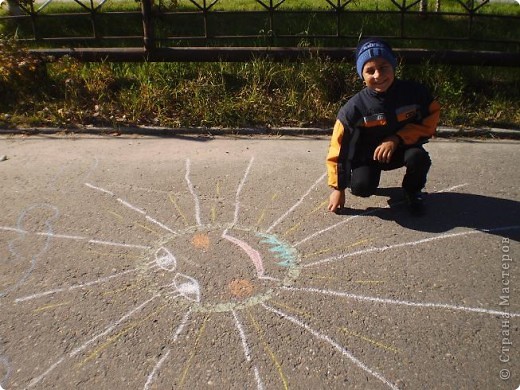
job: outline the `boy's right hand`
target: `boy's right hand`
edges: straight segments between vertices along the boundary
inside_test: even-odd
[[[345,203],[345,191],[343,190],[338,190],[334,189],[332,193],[330,194],[329,201],[328,210],[332,212],[336,212],[339,208],[343,208]]]

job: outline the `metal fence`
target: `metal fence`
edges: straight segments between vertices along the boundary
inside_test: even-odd
[[[11,13],[0,17],[0,25],[5,33],[15,35],[19,41],[27,43],[34,50],[59,56],[68,54],[90,61],[108,60],[113,61],[212,61],[217,60],[242,61],[261,55],[268,56],[276,60],[291,60],[300,58],[302,54],[326,56],[332,59],[342,59],[352,51],[361,36],[378,36],[389,40],[404,59],[411,62],[426,60],[455,63],[520,66],[520,15],[503,15],[486,12],[491,0],[451,0],[450,12],[445,12],[441,6],[449,1],[389,0],[376,2],[376,9],[363,9],[363,2],[354,0],[316,0],[312,9],[302,9],[289,0],[250,0],[248,10],[230,10],[218,0],[143,0],[135,3],[135,8],[124,12],[111,10],[106,0],[96,3],[92,0],[68,0],[78,6],[78,12],[53,12],[52,7],[59,0],[9,0]],[[60,28],[48,28],[57,23]]]

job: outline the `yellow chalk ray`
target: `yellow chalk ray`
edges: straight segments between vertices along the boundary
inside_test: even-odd
[[[283,233],[284,236],[286,236],[290,234],[292,232],[296,230],[300,227],[302,223],[300,222],[294,225]]]
[[[71,304],[72,302],[73,301],[69,301],[65,302],[47,305],[34,309],[33,312],[35,313],[47,310],[50,310],[59,307]]]
[[[213,205],[212,209],[211,210],[211,220],[213,224],[215,223],[216,219],[216,205]]]
[[[313,214],[320,210],[326,205],[328,204],[329,200],[327,199],[321,203],[314,209],[309,213],[306,215],[308,216]]]
[[[365,341],[381,349],[387,350],[397,354],[401,352],[396,348],[385,344],[381,342],[360,334],[351,331],[345,327],[337,327],[342,331],[352,336],[356,337]],[[292,312],[300,315],[306,317],[311,320],[315,319],[316,317],[309,313],[299,309],[293,308],[287,305],[277,302],[269,301],[277,306],[288,309]]]
[[[275,354],[269,346],[265,339],[263,331],[260,326],[256,320],[248,308],[247,312],[251,322],[255,328],[257,332],[262,343],[264,349],[267,353],[274,364],[277,370],[279,376],[283,384],[283,389],[288,390],[288,382],[285,376],[281,365]]]
[[[176,210],[183,220],[186,226],[190,226],[189,225],[188,221],[185,215],[180,208],[177,203],[175,198],[172,193],[169,193],[168,195],[170,200],[174,206]]]
[[[256,223],[256,226],[259,226],[263,221],[265,217],[266,211],[267,210],[263,209]]]
[[[221,193],[220,195],[220,186],[221,180],[218,180],[216,184],[216,193],[217,197],[220,197]]]
[[[361,245],[370,241],[372,240],[370,239],[364,239],[351,244],[346,245],[348,246],[338,247],[324,248],[324,249],[311,253],[302,256],[302,259],[316,256],[324,254],[329,252],[336,251],[340,251],[352,248],[353,247]]]
[[[76,368],[79,369],[90,361],[96,358],[106,349],[113,344],[123,336],[146,321],[150,318],[158,314],[165,309],[168,304],[164,304],[154,311],[140,320],[133,323],[116,334],[108,339],[105,343],[102,344],[87,356],[84,360],[77,364]]]
[[[298,314],[307,318],[312,318],[312,315],[308,312],[292,307],[283,303],[272,300],[268,301],[272,304],[281,308],[287,309],[294,313]]]
[[[102,296],[111,295],[123,292],[127,292],[138,288],[140,288],[145,284],[142,282],[138,283],[136,283],[125,286],[121,288],[110,290],[105,291],[101,294]]]
[[[348,335],[350,335],[360,339],[369,343],[381,349],[382,349],[395,353],[400,353],[400,351],[396,348],[395,347],[384,344],[378,341],[362,335],[351,331],[344,327],[339,327],[339,329]]]
[[[209,319],[209,315],[205,317],[203,322],[197,334],[194,347],[191,354],[186,363],[180,379],[179,386],[177,387],[182,388],[186,379],[188,373],[191,366],[191,363],[198,350],[198,346],[201,338],[205,330],[206,324]]]
[[[122,253],[116,252],[113,253],[105,252],[98,251],[94,249],[91,246],[90,248],[89,246],[88,251],[99,255],[114,257],[118,257],[122,256]],[[125,252],[124,257],[125,259],[129,258],[140,259],[142,258],[142,256],[136,255],[126,254]]]
[[[263,208],[257,221],[255,226],[257,226],[258,227],[263,221],[265,217],[266,213],[266,208]],[[279,195],[278,193],[274,193],[271,198],[271,203],[275,201],[277,199]]]
[[[162,237],[162,235],[148,226],[147,226],[143,224],[137,223],[135,224],[147,231],[158,236]]]
[[[310,216],[323,208],[328,202],[328,200],[326,200],[321,203],[314,209],[305,215],[304,217],[306,217]],[[302,224],[302,222],[299,222],[291,227],[286,231],[285,231],[283,235],[285,236],[298,229]]]
[[[123,216],[122,216],[119,214],[113,211],[110,211],[109,209],[108,213],[114,216],[119,220],[122,221],[124,219]]]

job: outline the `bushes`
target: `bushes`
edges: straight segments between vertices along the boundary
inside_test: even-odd
[[[31,54],[26,50],[19,47],[14,40],[6,39],[0,39],[0,103],[4,106],[8,106],[14,103],[18,98],[25,97],[38,85],[45,81],[45,65],[41,59]]]
[[[245,63],[82,63],[68,57],[46,62],[17,47],[12,41],[0,39],[0,126],[36,126],[40,125],[70,127],[89,125],[156,125],[173,127],[188,126],[312,126],[331,127],[340,105],[363,86],[350,62],[335,62],[319,59],[313,59],[296,63],[276,63],[259,59]],[[421,66],[402,66],[399,71],[400,77],[420,80],[427,84],[443,105],[442,125],[520,127],[520,70],[513,68],[454,67],[426,64]]]

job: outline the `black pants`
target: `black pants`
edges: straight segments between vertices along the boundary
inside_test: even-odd
[[[415,146],[411,147],[399,147],[394,153],[389,163],[382,163],[372,160],[364,162],[358,163],[353,162],[352,166],[351,187],[351,194],[362,197],[367,197],[373,195],[379,186],[381,171],[393,170],[406,166],[406,172],[402,182],[402,186],[404,190],[410,193],[415,193],[421,191],[425,185],[428,172],[431,165],[431,161],[428,152],[421,146]]]

